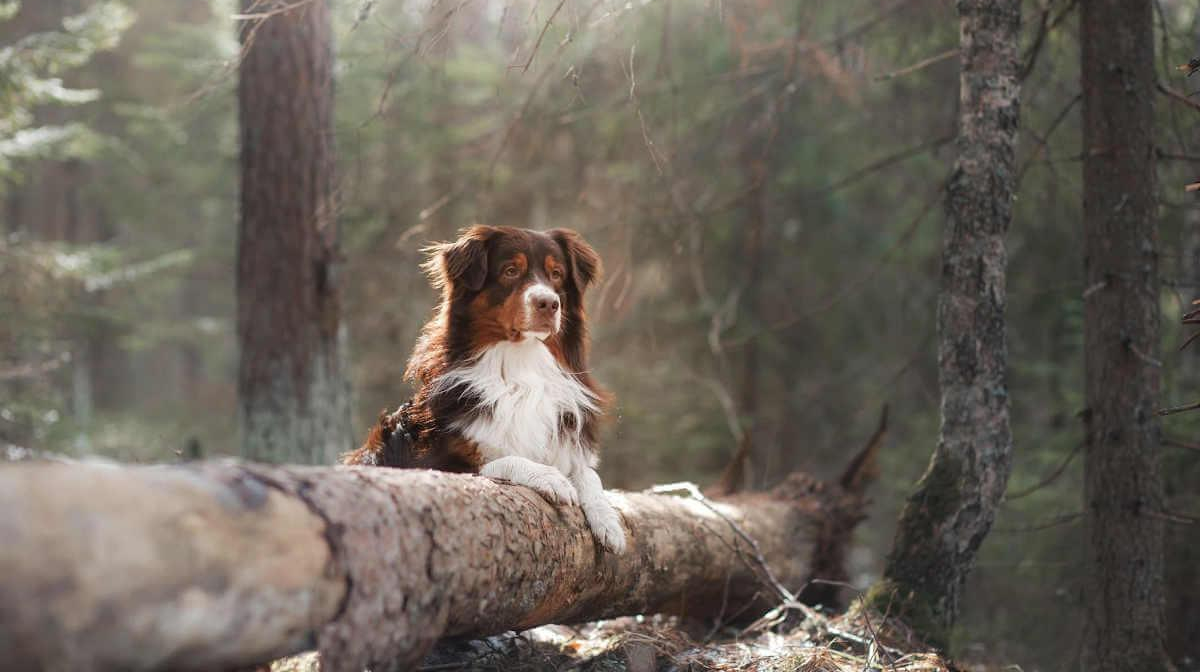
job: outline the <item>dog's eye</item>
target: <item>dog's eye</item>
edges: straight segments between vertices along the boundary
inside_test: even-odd
[[[518,277],[520,273],[518,268],[515,266],[507,266],[503,271],[503,277],[510,279],[514,279]]]
[[[552,269],[550,275],[552,280],[556,282],[560,281],[563,276],[562,270],[556,268]]]

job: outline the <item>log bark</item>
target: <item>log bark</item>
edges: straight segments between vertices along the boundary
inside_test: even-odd
[[[475,476],[411,470],[269,466],[234,463],[203,463],[171,467],[121,467],[88,464],[28,463],[0,467],[0,644],[0,669],[73,670],[231,669],[318,647],[327,670],[400,669],[416,665],[439,637],[480,636],[541,625],[653,612],[706,616],[732,615],[765,594],[760,556],[779,583],[796,592],[820,569],[824,578],[843,579],[838,561],[864,506],[858,486],[827,485],[797,473],[770,493],[739,495],[714,501],[636,493],[609,493],[623,518],[631,548],[621,557],[597,549],[578,507],[554,507],[528,489]]]

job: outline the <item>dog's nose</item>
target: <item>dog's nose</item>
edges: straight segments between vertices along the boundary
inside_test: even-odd
[[[540,313],[552,315],[559,309],[559,299],[555,296],[539,296],[534,299],[534,308]]]

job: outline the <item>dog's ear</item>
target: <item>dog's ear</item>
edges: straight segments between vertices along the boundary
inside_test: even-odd
[[[589,287],[598,280],[602,272],[601,262],[598,254],[576,231],[564,228],[558,228],[546,232],[557,242],[562,249],[566,258],[569,271],[568,275],[575,287],[581,294]]]
[[[426,248],[429,258],[424,267],[435,287],[446,288],[463,287],[471,291],[477,291],[482,288],[487,276],[487,242],[495,232],[495,227],[477,225],[463,231],[458,240],[452,243],[439,243]]]

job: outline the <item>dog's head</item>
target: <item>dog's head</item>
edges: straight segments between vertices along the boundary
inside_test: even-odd
[[[558,229],[542,232],[506,227],[476,226],[464,231],[456,242],[433,245],[426,268],[434,282],[443,292],[443,307],[451,320],[464,320],[470,324],[472,350],[477,350],[502,340],[517,341],[534,338],[545,341],[582,328],[584,293],[600,276],[599,256],[577,232],[567,229]]]

